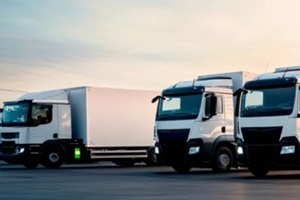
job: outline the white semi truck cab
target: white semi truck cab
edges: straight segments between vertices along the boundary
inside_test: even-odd
[[[0,155],[1,159],[9,163],[21,163],[28,168],[34,168],[40,162],[47,167],[57,167],[61,165],[62,161],[61,157],[65,156],[64,161],[72,160],[75,154],[65,151],[67,146],[68,150],[73,149],[74,153],[76,148],[80,149],[82,145],[82,141],[77,141],[72,139],[70,106],[68,102],[63,100],[60,101],[56,100],[21,100],[19,101],[5,102],[3,110],[3,114],[1,132],[1,136]]]
[[[236,136],[238,159],[239,166],[248,167],[251,173],[258,177],[263,177],[272,169],[292,168],[300,166],[300,151],[299,147],[300,127],[300,67],[287,67],[283,68],[278,68],[272,73],[266,73],[258,76],[253,80],[245,83],[244,87],[239,90],[234,94],[237,96],[236,111],[236,116],[238,119]]]
[[[196,80],[180,82],[163,90],[161,95],[154,98],[153,102],[159,100],[157,110],[154,134],[155,145],[156,161],[168,166],[172,166],[175,171],[179,173],[188,173],[192,167],[202,167],[209,166],[216,171],[227,171],[236,166],[236,159],[234,137],[234,107],[233,90],[238,89],[245,81],[253,78],[252,73],[238,72],[200,76]]]

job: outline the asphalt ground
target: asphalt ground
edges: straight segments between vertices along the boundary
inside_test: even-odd
[[[47,169],[41,166],[35,169],[27,169],[20,165],[11,165],[0,162],[0,200],[10,200],[15,199],[30,200],[37,199],[41,200],[66,199],[99,199],[150,200],[157,199],[166,200],[183,199],[191,200],[200,199],[207,200],[220,199],[225,200],[229,199],[233,200],[238,199],[246,200],[257,199],[300,199],[300,171],[272,171],[263,179],[258,179],[245,169],[238,169],[228,173],[215,173],[210,169],[201,169],[195,168],[188,174],[178,174],[169,167],[159,166],[148,166],[141,164],[130,167],[120,167],[108,162],[85,165],[64,165],[59,169]]]

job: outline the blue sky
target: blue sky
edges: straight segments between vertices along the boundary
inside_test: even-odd
[[[220,0],[211,1],[193,0],[153,0],[149,1],[141,0],[48,0],[44,1],[34,0],[5,0],[0,2],[0,89],[5,89],[23,91],[33,91],[87,85],[94,86],[159,90],[181,80],[188,80],[204,74],[234,71],[246,71],[260,73],[273,70],[277,67],[299,65],[300,39],[300,14],[298,10],[300,3],[295,0],[254,0],[250,1]],[[1,90],[0,102],[21,96],[23,92],[14,92]]]

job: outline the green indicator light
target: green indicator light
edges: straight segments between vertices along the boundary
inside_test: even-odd
[[[80,148],[75,148],[74,151],[74,159],[80,159],[81,157],[81,155]]]

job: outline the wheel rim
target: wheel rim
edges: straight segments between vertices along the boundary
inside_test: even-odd
[[[230,157],[226,154],[224,153],[220,155],[218,161],[219,159],[219,164],[223,167],[227,167],[230,163]]]
[[[53,152],[49,154],[49,160],[53,163],[54,163],[58,162],[60,158],[58,154],[54,152]]]

